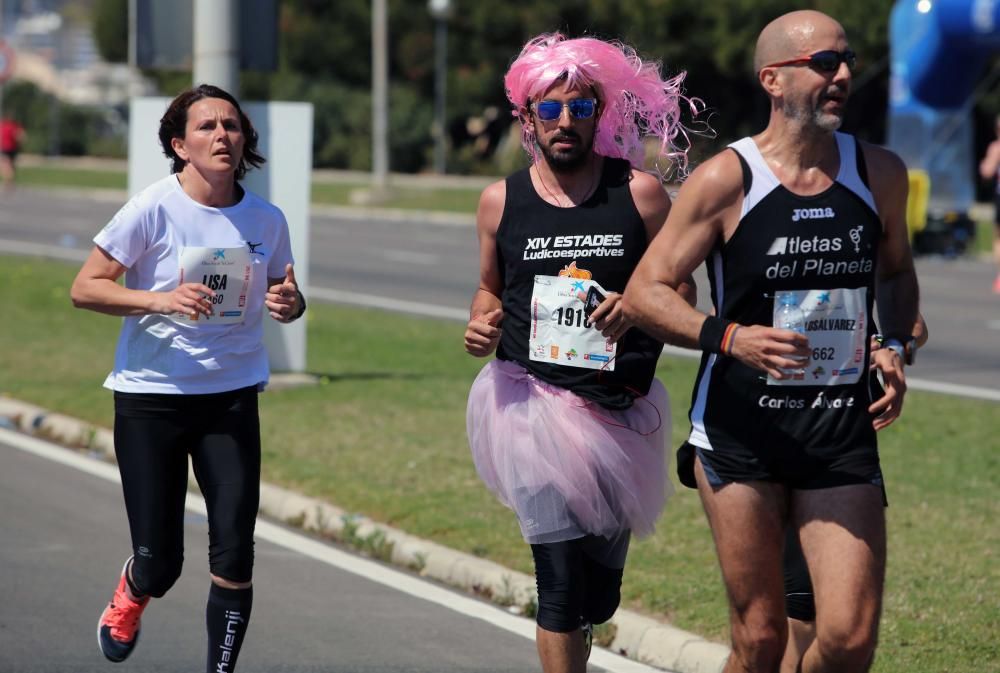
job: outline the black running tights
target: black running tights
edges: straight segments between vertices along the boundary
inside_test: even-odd
[[[156,598],[165,594],[179,577],[183,561],[184,506],[188,479],[188,453],[191,457],[194,472],[206,502],[209,528],[209,561],[212,574],[233,582],[249,582],[252,576],[254,527],[259,501],[260,461],[260,438],[256,388],[251,387],[222,393],[191,395],[115,393],[115,444],[133,545],[132,576],[135,588]]]

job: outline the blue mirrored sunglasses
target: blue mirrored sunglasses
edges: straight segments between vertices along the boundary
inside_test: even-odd
[[[577,119],[590,119],[595,113],[598,99],[592,98],[577,98],[564,103],[552,100],[545,100],[531,103],[531,106],[536,115],[543,121],[553,121],[560,117],[564,108],[568,109],[572,118]]]
[[[795,65],[807,65],[824,73],[835,73],[839,68],[841,62],[846,63],[849,70],[853,71],[856,66],[856,53],[848,49],[842,52],[831,50],[819,51],[808,56],[770,64],[763,67],[779,67]]]

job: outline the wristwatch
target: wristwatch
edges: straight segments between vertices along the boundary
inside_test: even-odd
[[[902,362],[906,364],[910,364],[906,354],[906,349],[903,343],[899,339],[891,338],[886,338],[882,343],[882,347],[892,350],[898,354]]]

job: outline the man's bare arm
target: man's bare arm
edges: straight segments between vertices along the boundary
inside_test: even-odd
[[[908,190],[908,180],[905,166],[895,154],[881,148],[865,144],[864,149],[873,194],[883,225],[883,235],[880,242],[876,286],[876,299],[878,307],[880,327],[884,334],[905,340],[911,333],[919,315],[919,289],[909,242],[906,220],[906,206]]]
[[[500,339],[500,326],[503,316],[501,305],[502,284],[496,248],[496,237],[506,198],[505,181],[499,181],[486,188],[481,196],[477,212],[477,233],[479,241],[480,265],[479,285],[474,294],[470,308],[470,318],[465,335],[465,350],[476,357],[485,357],[494,351]]]
[[[919,320],[919,290],[909,242],[905,216],[908,187],[908,180],[905,165],[895,154],[881,148],[863,144],[864,156],[871,179],[871,188],[883,226],[883,234],[880,242],[876,286],[876,299],[882,333],[905,343]],[[885,394],[870,405],[868,410],[873,416],[873,427],[879,431],[894,422],[900,415],[907,390],[902,358],[893,349],[880,349],[872,352],[872,365],[881,372]]]
[[[729,174],[733,170],[728,161],[735,163],[736,171],[740,171],[737,157],[723,154],[700,166],[682,186],[661,231],[657,234],[634,272],[626,289],[624,303],[625,312],[635,324],[660,341],[691,348],[698,348],[698,336],[706,315],[695,309],[682,293],[683,287],[723,234],[724,213],[742,197],[742,179],[734,183],[731,190],[723,187],[721,196],[717,185],[730,183]],[[709,193],[722,197],[717,199],[704,198]]]

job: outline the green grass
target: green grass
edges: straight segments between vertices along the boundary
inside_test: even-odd
[[[261,399],[265,478],[452,547],[492,559],[530,573],[531,559],[511,514],[492,499],[474,474],[464,437],[464,406],[469,385],[483,362],[463,355],[460,324],[331,306],[313,302],[308,313],[309,369],[323,377],[321,386],[264,393]],[[890,557],[880,651],[874,670],[880,673],[1000,671],[1000,633],[998,493],[1000,486],[1000,411],[998,405],[911,391],[903,419],[883,433],[881,447],[889,494]],[[106,426],[112,422],[112,396],[100,386],[111,364],[119,320],[71,308],[67,293],[75,267],[17,257],[0,257],[0,286],[19,288],[8,296],[0,344],[0,392]],[[722,642],[726,639],[726,607],[711,542],[696,494],[681,488],[670,502],[656,534],[633,547],[623,586],[624,604]],[[663,358],[659,373],[672,395],[674,444],[684,435],[695,361]]]
[[[981,220],[976,223],[975,235],[969,249],[973,252],[991,254],[995,227],[994,223],[988,220]]]
[[[93,169],[63,168],[48,166],[28,166],[20,165],[17,170],[17,184],[38,187],[63,187],[117,189],[123,190],[127,188],[127,175],[125,171]]]

